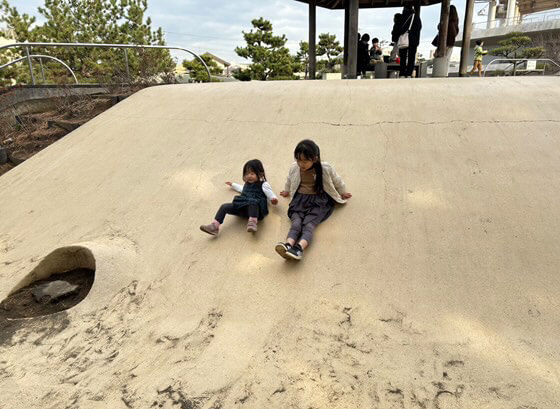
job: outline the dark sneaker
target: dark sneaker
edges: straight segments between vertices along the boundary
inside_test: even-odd
[[[200,226],[200,230],[211,235],[217,236],[215,235],[217,235],[219,231],[219,227],[217,226],[213,223],[212,223],[208,225],[202,225]]]
[[[249,220],[247,226],[247,232],[249,232],[253,233],[257,232],[257,222],[255,221]]]
[[[302,259],[303,255],[303,250],[299,244],[297,244],[287,249],[286,254],[287,258],[290,258],[298,261]]]
[[[275,247],[276,252],[282,257],[284,258],[288,258],[287,254],[286,256],[288,250],[291,248],[291,245],[288,243],[279,242]]]

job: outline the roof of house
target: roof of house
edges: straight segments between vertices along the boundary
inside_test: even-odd
[[[231,65],[231,63],[224,60],[209,52],[205,52],[203,55],[211,57],[212,59],[221,64],[227,67]]]

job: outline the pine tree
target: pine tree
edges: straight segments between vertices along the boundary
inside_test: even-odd
[[[208,74],[204,66],[198,59],[194,58],[192,61],[184,60],[182,64],[189,74],[192,79],[198,82],[209,82]],[[222,74],[222,70],[218,66],[215,60],[208,54],[204,54],[200,56],[204,61],[208,67],[212,75],[218,75]]]
[[[236,47],[235,51],[241,57],[252,60],[249,70],[252,78],[259,80],[289,79],[293,78],[293,71],[295,63],[294,58],[290,54],[289,49],[285,47],[287,40],[286,35],[276,36],[273,34],[271,22],[262,18],[252,20],[253,29],[249,32],[242,32],[247,45],[246,47]]]
[[[165,45],[162,28],[153,31],[150,18],[145,16],[148,5],[147,0],[45,0],[44,6],[38,8],[38,12],[46,20],[42,25],[36,24],[36,19],[26,14],[21,15],[15,7],[10,6],[8,0],[0,0],[0,22],[4,22],[6,26],[14,31],[18,42],[63,42],[110,43]],[[129,70],[132,78],[126,78],[124,50],[120,49],[85,48],[48,48],[35,47],[31,50],[35,54],[45,54],[61,59],[73,69],[81,82],[94,82],[140,80],[148,80],[164,73],[168,74],[173,70],[175,65],[168,50],[128,50]],[[51,77],[64,78],[68,75],[66,70],[55,62],[46,62],[45,65]],[[17,81],[28,82],[26,70],[20,70]]]
[[[335,65],[340,62],[339,55],[342,53],[343,49],[338,40],[336,40],[336,35],[331,35],[328,33],[323,33],[319,35],[319,41],[317,45],[317,56],[326,56],[326,62],[319,65],[324,65],[324,69],[328,72],[333,72]]]

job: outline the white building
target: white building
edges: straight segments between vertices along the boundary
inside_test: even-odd
[[[485,21],[473,23],[469,56],[469,70],[472,65],[475,41],[480,40],[484,42],[484,49],[490,51],[495,48],[499,47],[499,41],[504,40],[509,33],[516,32],[522,32],[533,39],[533,46],[546,46],[544,40],[548,38],[555,43],[560,47],[560,0],[491,0],[484,2],[488,4],[483,10],[487,17]],[[483,59],[484,67],[492,60],[498,58],[489,53]],[[456,46],[462,46],[462,33],[457,38]]]

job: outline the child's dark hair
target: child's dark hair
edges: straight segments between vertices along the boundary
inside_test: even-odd
[[[373,38],[372,41],[372,43],[379,43],[379,39],[377,38]]]
[[[299,142],[295,149],[294,154],[295,159],[303,159],[310,160],[314,161],[313,165],[316,175],[314,187],[317,193],[323,193],[323,185],[322,168],[320,154],[320,150],[317,144],[311,140],[306,139]]]
[[[478,47],[479,46],[482,44],[482,41],[480,40],[476,40],[475,43]]]
[[[258,177],[261,182],[262,182],[266,181],[266,177],[265,172],[263,165],[261,161],[257,159],[247,161],[243,167],[243,179],[248,172],[254,172]]]

